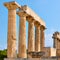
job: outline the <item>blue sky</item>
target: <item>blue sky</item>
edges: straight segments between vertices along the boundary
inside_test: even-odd
[[[45,46],[50,47],[54,46],[53,45],[53,43],[52,34],[56,31],[60,31],[60,0],[15,0],[17,2],[21,5],[27,5],[32,9],[34,10],[36,14],[37,14],[44,20],[46,24],[46,28],[47,28],[45,31]],[[9,2],[14,0],[1,0],[0,1],[0,49],[4,49],[7,48],[7,31],[8,27],[7,29],[8,25],[8,12],[7,8],[5,8],[3,4],[5,2]],[[19,19],[18,15],[17,18],[17,35],[18,35]],[[28,23],[26,23],[26,29],[27,27],[26,31],[28,31],[28,27],[27,29],[28,25]],[[17,40],[18,40],[18,36],[17,36]],[[28,34],[27,32],[26,34]]]

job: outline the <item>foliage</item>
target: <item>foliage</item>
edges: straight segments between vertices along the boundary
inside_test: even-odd
[[[4,60],[4,58],[7,58],[7,49],[3,49],[5,50],[0,50],[0,60]]]

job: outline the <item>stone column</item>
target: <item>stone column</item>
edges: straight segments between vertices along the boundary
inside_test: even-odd
[[[57,38],[53,38],[54,40],[53,46],[54,48],[58,48],[57,44],[58,46]]]
[[[59,36],[59,32],[55,32],[52,37],[54,40],[53,47],[57,49],[58,49],[58,43],[59,41],[57,36]]]
[[[7,48],[7,57],[10,58],[15,58],[16,56],[16,8],[20,7],[15,3],[17,2],[7,2],[9,3],[4,3],[4,4],[8,9],[8,35]]]
[[[40,52],[40,26],[41,25],[37,24],[35,30],[35,51]]]
[[[41,31],[41,51],[43,51],[45,46],[45,42],[44,44],[45,40],[44,31],[45,29],[42,25],[40,29]]]
[[[7,51],[7,56],[10,57],[16,57],[16,10],[9,10],[8,17],[8,40],[7,44],[8,42]]]
[[[35,45],[34,38],[34,19],[33,21],[30,17],[29,21],[28,32],[28,52],[31,52],[35,50],[35,46],[33,45]]]
[[[20,20],[19,24],[20,22],[19,29],[20,27],[19,32],[19,39],[18,52],[18,57],[21,58],[27,58],[26,47],[26,15],[22,12],[18,12],[16,13],[20,16]]]

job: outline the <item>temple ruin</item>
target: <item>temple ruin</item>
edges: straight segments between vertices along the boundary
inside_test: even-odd
[[[5,7],[7,7],[8,11],[8,45],[7,49],[8,47],[7,54],[8,58],[12,57],[16,57],[16,14],[20,17],[20,21],[19,32],[19,42],[18,53],[18,57],[23,58],[27,58],[26,47],[26,22],[27,20],[29,24],[28,31],[28,52],[36,52],[34,51],[39,52],[42,50],[43,50],[44,44],[44,31],[46,27],[45,26],[45,22],[38,16],[32,11],[34,10],[31,10],[28,6],[24,5],[26,6],[20,6],[18,3],[14,2],[6,2],[8,3],[4,3]],[[34,37],[34,26],[36,26],[36,36],[35,34],[36,39],[35,41]],[[20,11],[16,11],[17,7],[19,10]]]
[[[53,34],[54,43],[54,47],[53,48],[47,47],[45,47],[44,43],[45,45],[44,41],[45,43],[45,38],[44,34],[45,36],[44,32],[46,28],[45,22],[30,8],[26,5],[22,6],[17,3],[18,2],[12,1],[14,2],[5,2],[4,5],[8,10],[8,36],[7,41],[8,39],[7,44],[7,56],[8,58],[36,58],[47,57],[51,57],[60,56],[60,33],[56,32]],[[16,48],[16,15],[18,15],[20,19],[19,22],[20,20],[19,24],[20,22],[19,27],[19,36],[18,51],[18,57],[17,57]],[[28,51],[26,51],[27,47],[26,49],[26,22],[27,20],[29,24],[28,25]],[[35,35],[34,34],[34,26],[35,28]],[[18,12],[17,10],[18,8]],[[34,35],[35,37],[34,39]]]

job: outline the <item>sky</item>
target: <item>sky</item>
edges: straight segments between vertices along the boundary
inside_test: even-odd
[[[6,2],[15,1],[19,4],[23,6],[23,5],[27,5],[38,15],[44,20],[46,24],[46,28],[47,28],[45,31],[45,46],[48,47],[53,47],[53,41],[52,36],[55,31],[56,31],[60,32],[60,0],[0,0],[0,50],[6,49],[7,47],[7,38],[8,24],[8,9],[3,5],[5,1]],[[18,35],[19,31],[18,33],[19,29],[19,17],[18,15],[16,19],[17,21],[17,26],[16,24],[17,28],[17,33],[16,31],[17,35],[17,41],[18,39]],[[28,37],[28,22],[26,22],[26,36],[27,34],[26,41]]]

